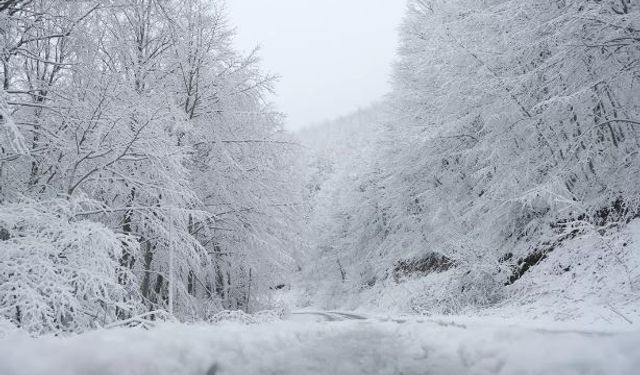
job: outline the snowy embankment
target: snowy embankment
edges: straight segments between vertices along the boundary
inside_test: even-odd
[[[351,319],[343,315],[321,313],[304,315],[291,315],[289,320],[251,325],[236,323],[223,323],[216,325],[189,325],[165,324],[151,330],[131,329],[104,330],[67,338],[48,337],[37,339],[18,334],[0,338],[0,375],[116,375],[311,374],[443,374],[568,374],[635,375],[640,367],[640,332],[605,331],[553,330],[474,321],[426,319]],[[347,319],[336,321],[327,317]]]
[[[442,314],[453,311],[455,315],[481,316],[485,319],[498,319],[511,322],[526,320],[547,324],[557,323],[565,325],[616,327],[621,326],[633,327],[640,324],[640,220],[636,219],[619,230],[614,230],[604,236],[594,232],[566,241],[529,269],[521,278],[511,285],[505,287],[498,302],[481,306],[463,303],[459,285],[455,283],[457,270],[453,269],[420,277],[408,278],[398,282],[388,279],[370,288],[357,288],[355,293],[336,288],[334,293],[319,294],[309,303],[321,309],[332,309],[336,308],[360,311],[398,314],[407,313]],[[296,304],[305,299],[299,296]]]

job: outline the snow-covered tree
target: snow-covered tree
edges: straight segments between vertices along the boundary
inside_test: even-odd
[[[3,95],[1,99],[0,164],[0,202],[17,215],[21,209],[59,199],[71,201],[89,196],[95,203],[93,208],[70,212],[69,222],[88,223],[129,239],[134,238],[138,251],[125,251],[115,259],[128,276],[114,276],[128,289],[129,279],[137,281],[136,299],[149,311],[164,309],[183,319],[196,319],[223,308],[253,309],[276,280],[273,276],[292,267],[291,251],[296,247],[300,199],[291,177],[298,148],[281,129],[282,116],[270,107],[273,77],[261,73],[256,52],[244,57],[231,48],[233,34],[220,3],[201,0],[177,1],[134,0],[72,2],[48,0],[3,2],[1,11]],[[126,319],[139,310],[118,308],[117,319]],[[75,257],[90,253],[82,243],[72,249]],[[73,316],[64,327],[87,327]],[[29,328],[39,332],[54,328],[50,324],[43,328]],[[3,270],[21,277],[7,265]],[[64,251],[52,243],[51,252]],[[116,306],[118,302],[105,300],[106,305]]]
[[[640,7],[626,0],[597,1],[513,0],[411,0],[400,33],[399,57],[393,77],[394,88],[387,101],[388,114],[368,168],[359,172],[359,176],[376,175],[370,188],[345,200],[363,199],[360,209],[347,210],[354,227],[339,225],[329,233],[344,230],[343,257],[351,262],[344,272],[354,277],[346,288],[360,288],[378,281],[388,282],[402,276],[447,271],[446,300],[430,299],[447,306],[439,310],[452,312],[464,305],[487,305],[503,297],[506,284],[514,283],[529,268],[564,241],[587,231],[602,233],[625,224],[640,214],[639,173],[640,91],[638,87]],[[354,182],[345,177],[336,183],[347,188]],[[375,207],[375,213],[363,209]]]

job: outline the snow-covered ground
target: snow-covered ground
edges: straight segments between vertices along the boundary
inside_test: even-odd
[[[398,318],[362,317],[331,313],[293,314],[286,320],[250,325],[238,323],[223,323],[215,325],[191,325],[165,324],[151,330],[133,329],[104,330],[67,338],[48,337],[35,339],[19,334],[12,334],[0,339],[0,375],[150,375],[297,374],[369,374],[430,374],[435,375],[476,374],[613,375],[620,374],[637,375],[640,370],[640,331],[569,329],[540,329],[524,323],[518,326],[497,321],[489,322],[477,319],[449,318]]]
[[[640,324],[640,219],[636,219],[619,230],[612,231],[605,237],[592,232],[565,242],[528,271],[516,283],[505,288],[502,298],[497,303],[484,306],[467,305],[461,304],[455,313],[459,315],[482,316],[486,319],[498,319],[518,322],[523,320],[536,322],[542,325],[558,322],[563,325],[594,326],[631,326]],[[310,305],[317,309],[344,309],[369,312],[400,314],[416,312],[412,305],[414,301],[424,304],[426,313],[432,314],[450,309],[461,289],[451,282],[458,278],[456,269],[407,279],[399,283],[390,278],[367,288],[359,287],[350,289],[339,281],[313,295],[303,288],[294,289],[281,297],[283,305],[302,306]]]
[[[502,303],[482,309],[463,311],[466,316],[440,316],[420,317],[408,314],[410,298],[449,275],[442,273],[391,285],[379,290],[373,288],[353,297],[355,313],[326,312],[317,303],[315,309],[291,313],[282,321],[277,313],[248,316],[241,313],[221,314],[221,322],[214,324],[162,324],[150,330],[128,328],[99,330],[72,337],[48,337],[32,338],[0,319],[0,375],[262,375],[351,374],[508,375],[640,375],[640,305],[637,290],[640,261],[640,221],[635,221],[610,240],[608,247],[598,238],[581,238],[568,242],[535,267],[513,286]],[[292,288],[281,292],[275,299],[279,306],[300,306],[305,290]],[[224,321],[237,315],[239,322]],[[573,264],[570,271],[565,271],[565,264]]]

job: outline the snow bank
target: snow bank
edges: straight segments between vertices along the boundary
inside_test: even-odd
[[[177,375],[326,374],[417,374],[447,375],[456,374],[541,374],[567,375],[572,374],[635,375],[640,367],[640,332],[615,333],[607,332],[552,331],[477,322],[455,323],[443,320],[369,320],[332,322],[307,321],[281,321],[250,326],[238,323],[227,323],[216,325],[189,325],[165,324],[149,331],[134,329],[103,330],[68,338],[50,337],[35,339],[22,335],[11,335],[0,340],[0,374],[7,375]]]
[[[560,322],[584,326],[635,327],[640,326],[640,220],[634,220],[619,231],[612,232],[605,237],[595,234],[587,235],[565,242],[527,272],[513,285],[506,287],[503,299],[498,303],[481,308],[471,305],[461,306],[456,315],[489,317],[494,316],[499,319],[518,322],[524,319],[549,324]],[[330,300],[336,305],[327,308],[344,308],[356,311],[372,311],[397,314],[416,313],[415,303],[431,308],[423,311],[435,316],[446,312],[455,293],[450,287],[454,269],[441,273],[433,273],[421,278],[408,279],[400,283],[388,280],[371,288],[363,288],[354,295],[339,294]]]

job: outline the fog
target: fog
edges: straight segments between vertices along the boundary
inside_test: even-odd
[[[323,1],[279,0],[262,1],[248,0],[227,0],[227,11],[233,24],[237,29],[236,44],[241,50],[249,51],[259,43],[264,67],[269,72],[281,76],[277,86],[277,95],[274,99],[278,109],[288,115],[287,127],[295,129],[345,114],[369,104],[389,91],[389,77],[397,46],[397,32],[405,7],[404,1],[384,0],[327,0]]]

